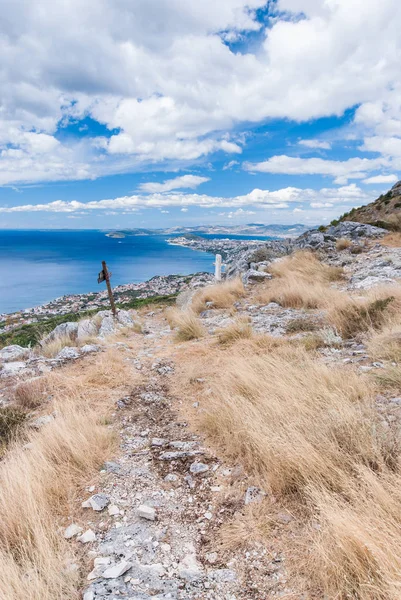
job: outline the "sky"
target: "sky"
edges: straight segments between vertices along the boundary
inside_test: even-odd
[[[182,225],[264,223],[323,225],[350,209],[372,201],[401,177],[401,2],[396,0],[207,0],[13,0],[1,0],[0,11],[0,228],[156,228]]]

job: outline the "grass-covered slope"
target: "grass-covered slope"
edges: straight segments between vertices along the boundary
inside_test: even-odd
[[[339,222],[344,221],[350,221],[363,223],[378,226],[393,231],[401,231],[401,181],[399,181],[385,194],[383,194],[375,201],[367,205],[354,209],[340,217]]]

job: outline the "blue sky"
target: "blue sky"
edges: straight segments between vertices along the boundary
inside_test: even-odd
[[[47,1],[12,0],[1,3],[2,68],[0,75],[0,228],[111,228],[258,222],[320,224],[373,199],[391,187],[401,176],[400,26],[401,6],[396,0],[286,0],[220,0],[107,0],[53,1],[50,9]]]

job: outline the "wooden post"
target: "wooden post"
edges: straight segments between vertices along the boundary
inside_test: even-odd
[[[219,254],[218,253],[215,257],[215,278],[217,281],[221,281],[222,258],[223,257]]]
[[[109,298],[112,312],[114,317],[116,317],[116,308],[110,282],[110,276],[108,271],[107,266],[105,261],[102,261],[102,265],[108,293]]]

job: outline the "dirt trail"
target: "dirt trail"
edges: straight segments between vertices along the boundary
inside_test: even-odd
[[[177,408],[178,400],[170,395],[170,386],[174,379],[174,347],[171,333],[161,311],[148,313],[144,321],[145,336],[137,336],[116,345],[126,360],[143,375],[143,383],[135,388],[130,395],[118,401],[114,424],[120,435],[120,455],[107,464],[101,476],[100,484],[92,493],[106,494],[110,505],[96,516],[90,515],[88,523],[96,532],[97,542],[90,547],[89,554],[97,566],[89,575],[91,582],[84,592],[84,600],[128,598],[132,600],[193,599],[233,600],[290,597],[286,582],[283,557],[273,550],[271,554],[260,544],[231,553],[219,551],[218,532],[223,523],[232,519],[235,512],[244,508],[245,494],[234,496],[229,484],[242,472],[238,466],[225,464],[210,451],[179,415]],[[107,578],[113,565],[117,565],[117,573],[124,571],[119,577]],[[252,502],[254,489],[250,488],[245,501]],[[144,510],[150,512],[145,519],[142,515]]]

